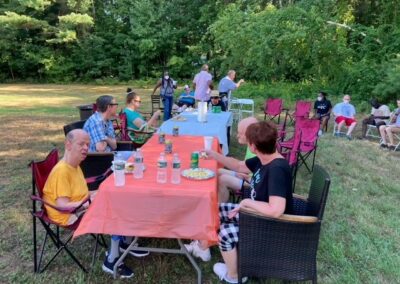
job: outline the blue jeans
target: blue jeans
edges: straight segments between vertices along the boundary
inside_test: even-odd
[[[163,120],[165,121],[171,118],[171,115],[173,103],[173,96],[165,96],[161,98],[164,106],[164,115]]]

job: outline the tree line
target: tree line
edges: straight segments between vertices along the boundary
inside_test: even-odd
[[[386,101],[395,99],[400,89],[400,31],[399,0],[387,1],[369,0],[159,0],[4,0],[0,2],[0,82],[22,81],[45,82],[92,82],[96,80],[109,80],[124,81],[158,77],[166,67],[175,78],[191,78],[205,62],[209,63],[216,77],[222,77],[228,69],[236,69],[240,77],[257,82],[289,82],[312,85],[316,88],[328,88],[334,93],[350,93],[359,99],[376,95]]]

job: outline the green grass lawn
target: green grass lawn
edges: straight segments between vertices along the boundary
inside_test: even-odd
[[[400,200],[399,154],[380,150],[376,141],[349,141],[329,135],[322,136],[318,144],[317,163],[325,167],[331,175],[332,183],[322,227],[318,257],[318,275],[320,283],[400,283],[400,211],[398,207]],[[28,166],[29,161],[42,159],[55,146],[63,151],[63,125],[80,119],[76,105],[91,103],[101,94],[113,94],[121,104],[124,100],[126,86],[50,85],[0,85],[0,170],[0,270],[0,283],[108,283],[112,278],[101,271],[101,265],[104,254],[103,250],[92,272],[88,274],[82,273],[63,252],[44,274],[33,275],[31,219],[30,212],[31,175]],[[154,253],[143,259],[127,258],[126,263],[135,270],[134,283],[194,283],[196,279],[195,272],[185,257],[159,254]],[[86,236],[76,239],[71,247],[79,258],[89,262],[92,242],[91,237]],[[212,262],[200,264],[206,283],[219,283],[212,271],[212,265],[221,259],[217,248],[212,248]],[[302,168],[298,174],[297,193],[306,193],[310,177]],[[145,108],[150,109],[149,99],[150,89],[137,89],[145,104]],[[176,243],[167,240],[144,240],[151,245],[159,244],[172,248]],[[233,142],[231,154],[237,157],[243,157],[244,149]]]

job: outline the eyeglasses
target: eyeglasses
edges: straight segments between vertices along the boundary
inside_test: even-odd
[[[141,102],[141,100],[134,100],[134,102],[142,103]]]

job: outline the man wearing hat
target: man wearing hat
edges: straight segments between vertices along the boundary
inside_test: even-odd
[[[177,104],[178,104],[179,107],[185,106],[189,107],[189,106],[193,107],[195,103],[194,92],[189,89],[191,88],[187,85],[184,86],[184,90],[183,92],[180,96]]]
[[[220,106],[222,111],[226,111],[226,105],[223,103],[221,98],[219,94],[211,94],[211,95],[210,101],[211,107],[216,106]]]

